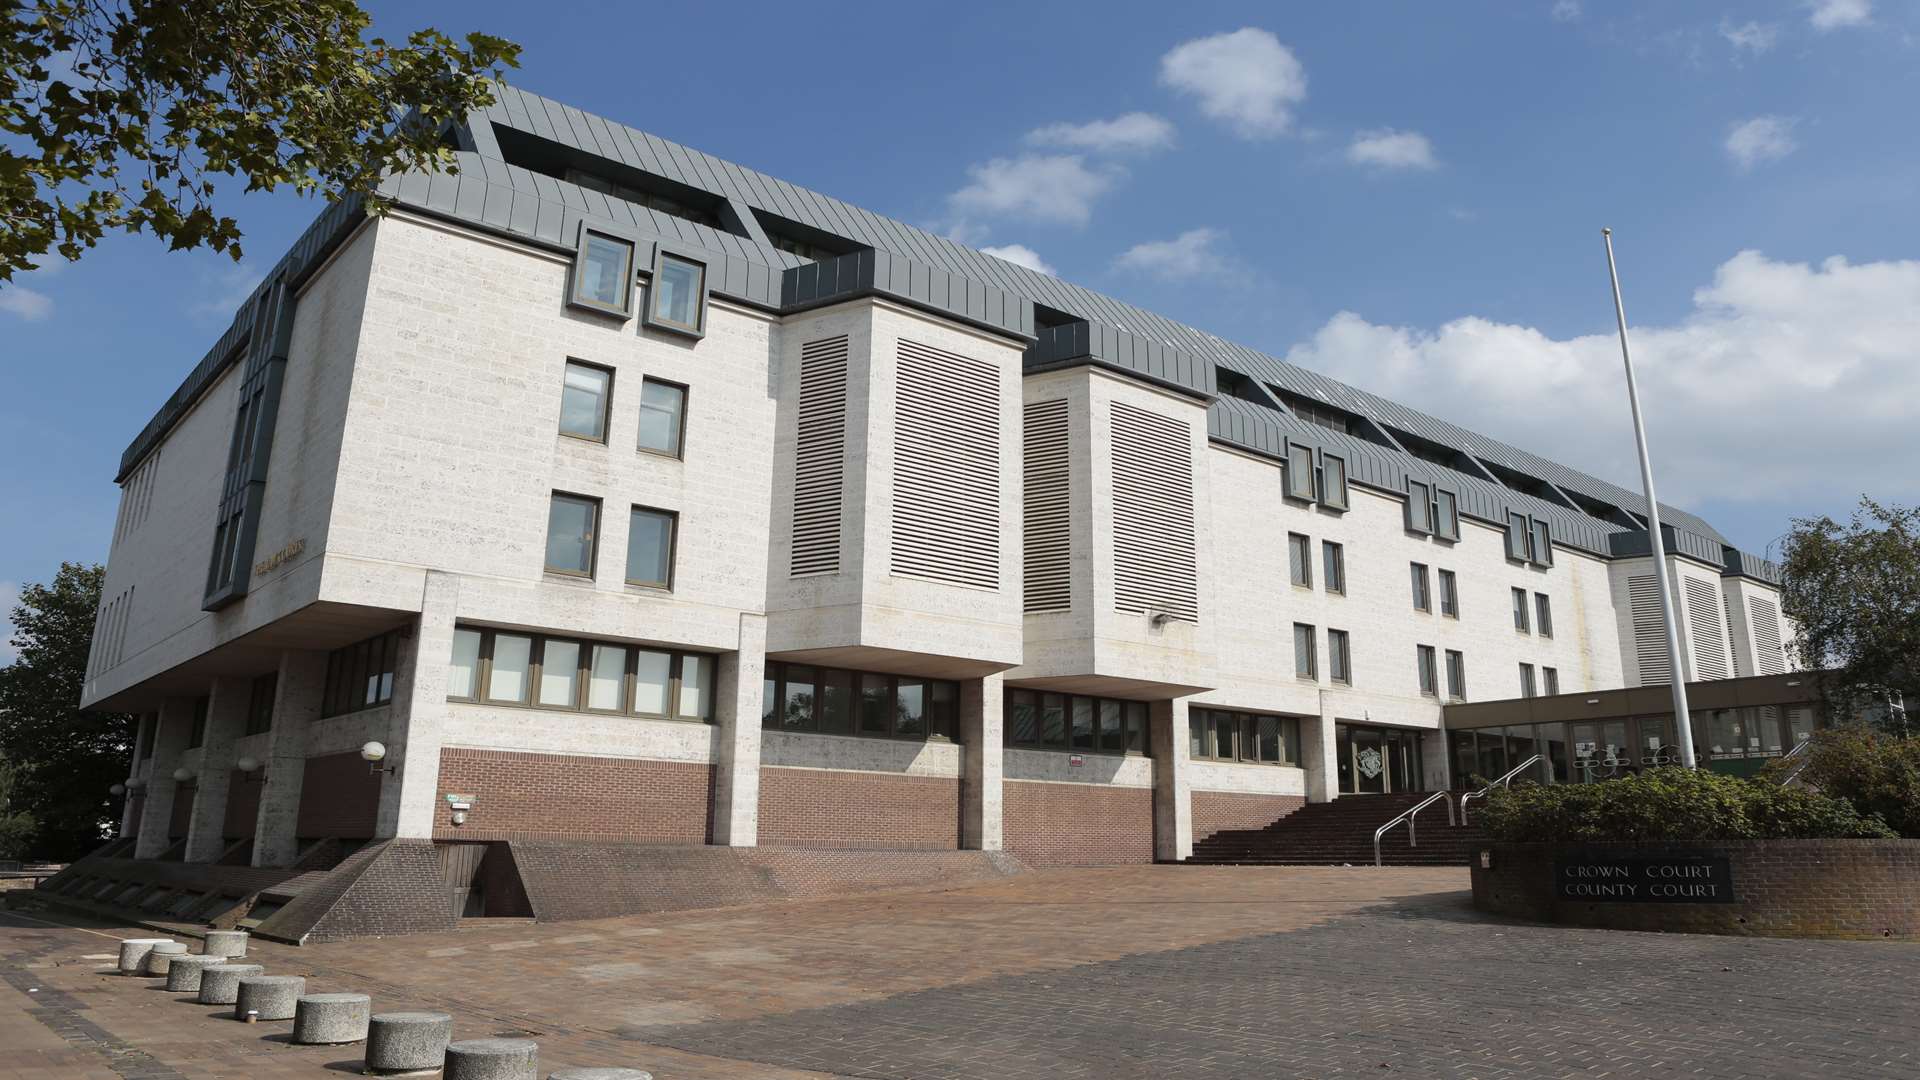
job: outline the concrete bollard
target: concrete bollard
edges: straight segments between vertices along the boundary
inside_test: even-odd
[[[121,940],[119,951],[118,968],[122,975],[138,975],[144,973],[144,961],[154,945],[172,940],[165,938],[138,938]]]
[[[226,962],[225,957],[198,955],[175,956],[169,963],[166,990],[174,992],[199,992],[204,969]]]
[[[295,1016],[298,998],[305,993],[305,977],[257,975],[238,979],[234,1017],[245,1022],[250,1018],[258,1020],[288,1020]]]
[[[531,1040],[490,1038],[454,1042],[447,1046],[443,1080],[539,1080],[537,1065],[537,1043]]]
[[[246,956],[249,936],[246,931],[232,930],[211,930],[206,933],[202,951],[204,955],[232,958],[240,958]]]
[[[263,966],[256,964],[240,964],[222,963],[203,968],[201,972],[198,1002],[202,1004],[217,1004],[232,1005],[236,1003],[239,980],[244,977],[257,976],[264,973]]]
[[[420,1012],[397,1012],[372,1015],[368,1032],[365,1065],[371,1072],[391,1072],[441,1069],[449,1045],[452,1029],[452,1016],[442,1013]]]
[[[172,941],[162,941],[154,944],[145,955],[143,963],[143,973],[148,976],[165,976],[168,972],[171,958],[188,954],[186,944]]]
[[[370,996],[358,993],[332,993],[301,996],[297,1002],[291,1041],[297,1044],[336,1044],[358,1042],[367,1038],[370,1020]]]
[[[654,1080],[651,1073],[637,1069],[610,1067],[577,1067],[560,1069],[549,1073],[547,1080]]]

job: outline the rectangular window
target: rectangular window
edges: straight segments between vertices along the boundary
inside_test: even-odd
[[[716,665],[712,656],[686,653],[678,656],[680,669],[677,717],[690,720],[710,720],[712,715],[712,686]]]
[[[1431,696],[1437,696],[1437,674],[1435,668],[1435,647],[1428,645],[1416,645],[1417,674],[1420,693]]]
[[[1291,498],[1309,502],[1314,499],[1315,493],[1314,455],[1312,447],[1296,444],[1289,444],[1285,473],[1286,495]]]
[[[809,665],[782,664],[768,666],[778,677],[768,679],[776,688],[767,694],[769,706],[777,709],[777,720],[774,726],[791,731],[810,731],[816,729],[817,670]]]
[[[1300,760],[1299,720],[1294,717],[1229,711],[1195,706],[1189,713],[1189,756],[1194,759],[1246,763],[1297,766]]]
[[[1447,687],[1449,697],[1455,700],[1464,700],[1466,696],[1465,690],[1464,659],[1462,651],[1448,650],[1446,654]]]
[[[631,511],[627,554],[626,581],[631,584],[664,589],[671,589],[677,513],[634,506]]]
[[[1320,501],[1322,505],[1343,511],[1349,507],[1346,466],[1343,458],[1322,453],[1321,458],[1320,489]]]
[[[1091,750],[1095,748],[1095,736],[1096,704],[1094,699],[1075,696],[1072,701],[1069,713],[1070,747],[1075,750]]]
[[[1511,589],[1514,627],[1518,632],[1529,632],[1529,617],[1527,591],[1518,587]]]
[[[1542,667],[1541,671],[1544,687],[1544,693],[1548,696],[1554,696],[1560,694],[1559,678],[1557,669],[1553,667]]]
[[[542,708],[576,709],[579,703],[581,648],[578,642],[549,639],[544,641],[536,701]]]
[[[1510,512],[1508,516],[1507,547],[1507,558],[1524,561],[1528,558],[1529,526],[1527,517],[1522,514]]]
[[[1447,540],[1457,541],[1460,536],[1457,496],[1453,492],[1443,489],[1435,488],[1435,535]]]
[[[210,705],[210,700],[207,696],[195,699],[193,706],[192,721],[187,748],[195,748],[203,745],[207,728]]]
[[[1535,612],[1536,616],[1535,625],[1538,633],[1541,637],[1548,638],[1553,637],[1553,627],[1550,600],[1547,594],[1541,593],[1535,593]]]
[[[932,680],[927,683],[927,732],[929,736],[957,740],[959,735],[959,688],[957,683],[941,680]]]
[[[1440,611],[1443,616],[1455,618],[1459,618],[1459,608],[1456,575],[1452,570],[1441,569],[1437,572],[1440,597]]]
[[[570,360],[565,364],[559,430],[563,434],[597,442],[605,442],[612,376],[610,369]]]
[[[638,447],[642,450],[676,458],[681,457],[685,417],[686,388],[677,384],[646,377],[643,381],[639,423]]]
[[[1350,646],[1348,631],[1330,628],[1327,633],[1330,678],[1333,682],[1345,685],[1351,685],[1352,679],[1349,646]]]
[[[1411,578],[1412,601],[1415,611],[1431,612],[1431,603],[1429,569],[1427,565],[1415,562],[1410,564]]]
[[[1519,666],[1519,673],[1522,698],[1534,698],[1537,693],[1534,666],[1529,663],[1521,662]]]
[[[625,679],[628,649],[624,646],[603,644],[592,645],[587,690],[587,708],[594,711],[621,712],[625,707]]]
[[[1322,544],[1323,562],[1323,582],[1325,590],[1330,593],[1345,594],[1344,550],[1343,545],[1323,540]]]
[[[534,639],[527,635],[496,633],[492,636],[492,648],[489,660],[486,699],[493,702],[523,704],[527,702],[531,673],[531,661]]]
[[[448,680],[450,699],[471,700],[477,696],[482,635],[480,631],[468,628],[456,628],[453,638]]]
[[[244,735],[254,735],[264,733],[271,729],[275,700],[277,693],[277,672],[271,672],[254,678],[251,683],[249,705]]]
[[[1107,754],[1144,753],[1147,741],[1147,711],[1145,703],[1018,690],[1008,692],[1004,709],[1003,740],[1006,746]],[[957,684],[931,684],[937,689],[943,685],[954,686],[952,693],[957,694]]]
[[[630,316],[634,279],[634,244],[629,240],[587,228],[583,224],[575,260],[571,300],[572,304],[624,316]]]
[[[546,541],[545,569],[549,572],[586,577],[593,576],[599,500],[556,492],[552,495]]]
[[[1307,536],[1296,533],[1289,533],[1288,538],[1291,582],[1296,586],[1310,587],[1312,583],[1311,572],[1311,541]]]
[[[852,672],[831,670],[823,673],[820,679],[820,701],[817,709],[820,732],[834,734],[851,734],[853,730],[853,697],[854,677]]]
[[[1406,526],[1409,531],[1424,534],[1431,534],[1433,530],[1432,519],[1432,499],[1431,488],[1425,483],[1409,480],[1407,484]]]
[[[888,676],[873,674],[863,674],[858,677],[860,689],[858,732],[862,735],[887,736],[890,732],[891,689]]]
[[[1298,678],[1313,679],[1317,677],[1316,648],[1316,629],[1310,624],[1294,623],[1294,643],[1296,674]]]
[[[333,716],[391,702],[398,659],[401,630],[395,630],[336,650],[329,654],[327,671],[322,692],[322,716]]]
[[[673,654],[642,649],[635,652],[633,712],[637,715],[667,717],[673,658]]]
[[[691,259],[661,252],[652,280],[648,324],[693,335],[704,334],[704,277],[707,267],[702,263]]]
[[[1540,565],[1553,565],[1552,546],[1547,522],[1536,519],[1532,521],[1532,561]]]

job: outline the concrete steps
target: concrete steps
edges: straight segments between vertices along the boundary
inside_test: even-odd
[[[1260,829],[1222,830],[1197,841],[1188,863],[1198,865],[1372,865],[1374,830],[1426,798],[1428,792],[1399,795],[1358,795],[1309,805]],[[1393,866],[1467,866],[1487,839],[1476,826],[1448,827],[1445,808],[1437,804],[1421,812],[1418,821],[1417,846],[1409,846],[1405,825],[1398,826],[1382,839],[1382,863]]]

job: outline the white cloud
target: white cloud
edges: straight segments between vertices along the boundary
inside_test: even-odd
[[[1040,255],[1031,248],[1018,244],[982,247],[979,251],[996,258],[1045,274],[1055,274],[1054,268],[1045,262]]]
[[[17,316],[27,321],[39,321],[51,314],[54,304],[53,300],[44,294],[17,284],[0,285],[0,311]]]
[[[1114,169],[1091,169],[1080,155],[1027,155],[1016,159],[998,158],[969,167],[970,184],[951,195],[950,202],[959,213],[1022,218],[1042,222],[1084,225],[1089,219],[1093,202],[1111,189],[1120,173]]]
[[[1745,250],[1719,266],[1711,283],[1695,292],[1692,312],[1676,324],[1633,329],[1635,363],[1662,495],[1683,506],[1710,497],[1732,501],[1821,503],[1856,491],[1905,502],[1920,494],[1920,365],[1912,362],[1920,331],[1920,261],[1788,263]],[[1434,330],[1378,325],[1345,311],[1289,353],[1288,359],[1588,471],[1632,489],[1637,472],[1617,341],[1604,300],[1593,318],[1608,331],[1562,340],[1532,328],[1464,316]]]
[[[1807,0],[1806,6],[1809,10],[1809,20],[1814,27],[1821,31],[1864,25],[1871,20],[1872,0]]]
[[[1047,125],[1028,133],[1024,140],[1030,145],[1057,146],[1100,153],[1144,152],[1171,147],[1176,129],[1170,121],[1152,114],[1134,111],[1109,120],[1096,120],[1084,124],[1058,123]]]
[[[1780,27],[1776,24],[1751,21],[1736,26],[1723,18],[1719,26],[1719,32],[1733,47],[1736,53],[1745,52],[1758,56],[1770,51],[1778,42]]]
[[[1357,132],[1346,152],[1347,160],[1354,164],[1378,169],[1397,170],[1432,170],[1438,165],[1429,140],[1417,132],[1376,129]]]
[[[1291,109],[1306,98],[1307,82],[1305,70],[1293,53],[1268,31],[1250,27],[1227,33],[1182,42],[1161,58],[1160,82],[1176,91],[1197,97],[1203,114],[1223,122],[1242,138],[1259,139],[1285,134],[1293,122]]]
[[[1725,140],[1724,148],[1740,170],[1749,170],[1759,164],[1784,158],[1798,147],[1792,136],[1793,120],[1773,115],[1764,115],[1734,125]]]
[[[262,273],[251,264],[223,261],[219,265],[202,273],[202,299],[191,306],[191,314],[199,318],[223,321],[231,320],[239,309],[251,296],[262,280]]]
[[[19,655],[11,642],[14,630],[14,625],[11,618],[14,607],[19,603],[20,589],[19,583],[10,581],[0,581],[0,666],[11,664]]]
[[[1581,3],[1577,0],[1556,0],[1551,9],[1551,17],[1558,22],[1569,22],[1578,20],[1583,13]]]
[[[1221,230],[1209,226],[1185,231],[1172,240],[1141,243],[1128,249],[1117,258],[1115,264],[1117,269],[1143,273],[1166,280],[1195,278],[1221,272],[1229,266],[1229,259],[1217,249],[1227,235]]]

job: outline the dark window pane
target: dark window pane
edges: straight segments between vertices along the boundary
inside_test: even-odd
[[[1096,746],[1094,722],[1095,718],[1095,700],[1084,697],[1073,697],[1071,701],[1071,748],[1078,750],[1093,750]]]
[[[928,734],[957,740],[959,735],[957,722],[959,689],[958,684],[946,681],[933,681],[928,684]]]
[[[860,677],[859,734],[866,735],[885,735],[889,733],[891,698],[888,678],[883,675],[864,674]]]
[[[781,714],[781,726],[787,730],[814,730],[815,720],[816,673],[813,667],[802,665],[786,665],[785,670],[785,688]]]
[[[1042,694],[1041,699],[1041,740],[1044,745],[1051,747],[1066,747],[1066,700],[1063,695],[1053,694]]]
[[[1038,718],[1036,695],[1033,691],[1013,691],[1010,698],[1009,740],[1015,745],[1033,745],[1039,741]]]
[[[894,734],[905,737],[923,737],[926,733],[925,700],[925,684],[919,680],[903,678],[898,681],[896,693]]]
[[[776,680],[770,673],[763,683],[763,711],[762,720],[763,728],[775,728],[779,727],[780,705]],[[775,669],[769,664],[769,673]]]
[[[843,734],[850,733],[852,729],[853,710],[852,705],[853,689],[852,674],[845,671],[832,670],[821,673],[820,684],[821,701],[818,714],[820,731],[830,733]]]
[[[1098,703],[1098,733],[1099,747],[1102,751],[1114,753],[1124,752],[1126,748],[1126,737],[1122,715],[1122,703],[1114,700],[1103,700]]]
[[[1189,716],[1189,756],[1193,758],[1202,758],[1210,756],[1211,742],[1208,732],[1207,714],[1201,710],[1193,710]]]
[[[1148,708],[1146,704],[1141,702],[1128,702],[1125,706],[1125,716],[1127,728],[1127,747],[1129,751],[1144,753],[1147,746]]]
[[[1223,760],[1232,760],[1235,756],[1235,732],[1236,723],[1231,714],[1212,714],[1212,725],[1215,738],[1214,747],[1214,756]]]

